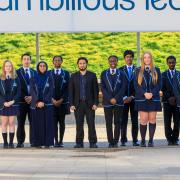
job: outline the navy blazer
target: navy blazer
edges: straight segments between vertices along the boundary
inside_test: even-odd
[[[175,75],[173,79],[174,89],[174,94],[176,98],[177,103],[177,107],[179,107],[180,109],[180,72],[175,73],[178,75],[176,77]]]
[[[68,89],[70,77],[70,75],[68,71],[61,69],[60,79],[59,84],[60,82],[60,86],[61,88],[59,89],[60,93],[60,98],[63,98],[63,103],[61,104],[65,104],[69,103],[69,96]],[[54,70],[51,70],[50,73],[52,77],[53,83],[55,85],[54,74]],[[55,92],[55,86],[54,87],[53,97],[55,100],[54,96]]]
[[[136,67],[134,64],[132,70],[132,75],[130,79],[129,77],[127,67],[125,64],[124,66],[120,67],[120,71],[121,69],[124,73],[126,78],[127,84],[125,91],[125,96],[130,97],[131,96],[135,96],[134,81],[134,72],[136,68]]]
[[[174,84],[173,80],[171,80],[171,75],[168,69],[167,71],[163,72],[162,75],[162,89],[163,95],[162,102],[164,103],[168,103],[168,99],[171,97],[172,97],[176,96],[174,94],[174,87],[173,83]],[[175,76],[173,77],[176,77],[178,73],[178,71],[175,71]]]
[[[108,107],[115,106],[110,103],[110,100],[113,98],[115,98],[117,102],[116,106],[122,106],[124,105],[123,98],[125,96],[125,92],[127,84],[124,73],[119,69],[116,69],[116,74],[113,76],[116,76],[116,80],[115,85],[113,90],[110,80],[111,82],[110,75],[111,77],[110,70],[109,68],[101,73],[101,88],[103,96],[103,103],[104,107]]]
[[[10,99],[14,100],[16,102],[11,106],[18,106],[19,104],[21,91],[21,87],[20,82],[18,77],[14,79],[11,79],[11,95]],[[6,92],[5,91],[5,80],[1,80],[0,78],[0,109],[3,109],[5,101]]]
[[[153,94],[152,101],[156,102],[157,100],[159,103],[160,99],[160,92],[162,84],[162,81],[160,69],[156,67],[155,68],[157,72],[158,76],[157,84],[154,85],[152,81],[152,77],[150,77],[150,81],[148,82],[146,81],[148,80],[146,80],[145,76],[143,76],[143,80],[141,85],[138,84],[138,76],[140,71],[140,67],[138,68],[136,68],[135,73],[134,83],[135,91],[135,101],[145,101],[146,99],[144,95],[147,91],[147,84],[148,83],[149,83],[150,92]]]
[[[52,106],[53,104],[52,105],[53,92],[54,84],[53,83],[52,76],[49,74],[45,84],[44,86],[43,93],[43,101],[45,104],[45,106]],[[39,92],[38,91],[37,78],[35,77],[36,78],[31,78],[30,81],[30,95],[32,96],[31,107],[33,109],[37,108],[36,107],[36,105],[39,100],[38,96]]]
[[[86,89],[86,101],[89,107],[92,108],[93,105],[98,105],[98,96],[99,92],[97,80],[96,74],[92,72],[88,71],[87,70],[86,75],[87,81],[85,89]],[[77,72],[72,74],[70,79],[69,88],[69,96],[70,104],[71,106],[75,106],[77,108],[79,104],[80,100],[80,73],[79,71]]]
[[[17,70],[17,74],[21,84],[21,92],[20,103],[25,103],[25,98],[24,100],[25,96],[28,96],[28,88],[27,83],[25,79],[25,73],[23,67],[22,67]],[[37,74],[38,73],[34,70],[30,68],[31,79],[32,78],[34,78]]]

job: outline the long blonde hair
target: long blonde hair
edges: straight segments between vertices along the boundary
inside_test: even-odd
[[[156,70],[154,65],[152,53],[148,51],[147,51],[143,53],[141,57],[141,66],[140,71],[138,77],[138,84],[141,85],[143,80],[143,76],[145,69],[144,57],[146,53],[147,54],[150,55],[151,58],[150,69],[152,76],[152,81],[154,85],[157,84],[158,78],[158,74]]]
[[[12,69],[10,73],[12,79],[14,79],[18,76],[17,75],[12,62],[9,60],[5,60],[3,63],[1,77],[0,75],[1,80],[5,80],[6,78],[5,65],[8,61],[11,65],[12,67]]]

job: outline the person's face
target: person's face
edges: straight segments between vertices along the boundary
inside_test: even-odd
[[[85,60],[79,60],[78,65],[79,70],[81,71],[85,71],[87,68],[87,64]]]
[[[22,62],[23,67],[30,67],[31,60],[30,56],[25,55],[24,57],[23,55]]]
[[[125,56],[125,61],[127,65],[132,65],[133,61],[133,56],[129,54]]]
[[[109,65],[111,69],[115,69],[117,67],[118,61],[115,57],[111,57],[109,60]]]
[[[10,62],[6,62],[5,65],[4,69],[6,74],[9,74],[12,70],[12,64]]]
[[[53,61],[54,67],[56,68],[60,68],[62,64],[62,59],[59,57],[55,57]]]
[[[167,62],[167,64],[170,70],[174,70],[176,65],[176,61],[173,59],[169,59]]]
[[[146,53],[147,54],[144,54],[143,60],[145,65],[150,65],[152,61],[152,58],[150,54]]]
[[[40,63],[39,66],[39,70],[42,74],[46,72],[46,65],[44,63]]]

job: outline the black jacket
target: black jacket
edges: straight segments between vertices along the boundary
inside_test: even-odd
[[[177,72],[177,76],[175,76],[173,81],[174,85],[174,94],[176,98],[177,103],[177,107],[179,107],[180,109],[180,72]]]
[[[87,70],[86,75],[87,81],[85,89],[86,89],[86,101],[90,108],[91,107],[94,105],[98,105],[98,96],[99,92],[97,80],[96,74],[92,72],[88,71]],[[77,108],[79,104],[80,100],[80,72],[75,72],[77,73],[72,74],[70,79],[69,88],[69,96],[70,104],[71,106],[75,106]]]
[[[14,100],[16,102],[12,105],[15,106],[19,105],[21,91],[21,87],[20,83],[19,78],[15,78],[17,79],[11,79],[11,95],[10,99]],[[5,101],[6,92],[5,91],[5,80],[1,80],[0,78],[0,109],[3,109]]]

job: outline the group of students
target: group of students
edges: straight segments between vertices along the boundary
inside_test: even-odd
[[[17,128],[17,148],[23,148],[25,139],[25,124],[27,114],[29,119],[30,147],[64,147],[63,140],[65,129],[65,115],[70,114],[70,110],[74,112],[76,123],[76,143],[74,148],[84,148],[84,122],[85,116],[88,127],[89,148],[97,148],[97,138],[95,124],[95,115],[99,102],[99,89],[96,74],[87,69],[88,59],[84,57],[80,57],[77,61],[78,71],[72,74],[61,68],[63,61],[62,56],[54,56],[53,60],[54,70],[48,70],[48,64],[44,61],[40,61],[37,65],[36,71],[30,68],[31,58],[30,54],[23,54],[21,58],[22,62],[22,67],[15,71],[13,64],[10,60],[4,61],[0,78],[0,112],[2,124],[2,135],[4,143],[4,148],[14,148],[15,118],[17,116],[18,127]],[[180,104],[180,72],[175,69],[176,58],[170,55],[167,59],[168,70],[161,74],[160,69],[154,66],[151,52],[146,52],[142,55],[141,62],[141,67],[136,67],[133,63],[134,53],[131,49],[124,52],[125,65],[118,69],[118,57],[113,55],[108,58],[109,68],[101,73],[101,87],[103,102],[109,148],[114,148],[118,147],[119,139],[121,142],[121,146],[126,146],[127,140],[127,128],[129,111],[131,117],[133,146],[137,146],[146,147],[146,137],[147,125],[149,128],[149,136],[148,147],[154,147],[154,135],[156,128],[156,118],[157,112],[162,110],[161,103],[160,91],[162,91],[162,98],[164,113],[165,135],[169,145],[178,145],[179,138]],[[138,113],[140,116],[140,124],[141,144],[138,143],[138,130],[139,132]],[[174,128],[171,124],[173,116]],[[8,136],[8,128],[9,130],[9,139]]]

